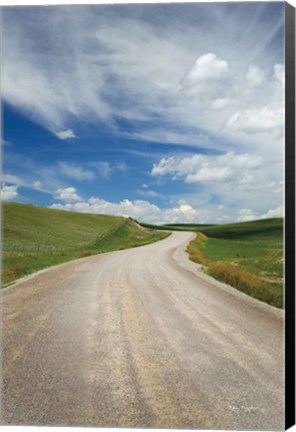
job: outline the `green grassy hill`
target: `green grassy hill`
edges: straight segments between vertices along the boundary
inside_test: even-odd
[[[216,225],[212,225],[206,224],[208,225],[202,224],[174,224],[158,225],[139,222],[142,227],[160,230],[164,230],[183,231],[196,231],[209,227],[214,226]]]
[[[283,218],[271,219],[225,225],[218,225],[199,229],[196,237],[187,248],[191,259],[205,266],[208,273],[217,279],[227,283],[252,296],[277,307],[283,307]]]
[[[50,266],[78,258],[104,252],[134,247],[150,243],[164,238],[169,234],[144,228],[129,218],[103,215],[77,213],[16,203],[5,203],[2,205],[3,213],[3,268],[2,281],[4,285],[13,281],[20,277]]]
[[[274,218],[272,219],[259,220],[253,221],[236,223],[221,225],[217,225],[202,227],[198,229],[205,234],[210,237],[230,239],[240,240],[256,240],[260,239],[262,240],[271,238],[272,239],[276,238],[282,241],[283,237],[283,218]]]

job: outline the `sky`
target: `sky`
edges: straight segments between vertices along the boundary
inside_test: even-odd
[[[156,223],[224,223],[283,216],[284,130],[284,3],[248,3],[126,4],[116,5],[3,7],[2,12],[2,113],[3,119],[2,142],[3,161],[1,200],[11,201],[82,212],[130,216],[140,221]]]

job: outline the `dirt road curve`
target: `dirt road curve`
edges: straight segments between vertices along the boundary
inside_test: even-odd
[[[167,428],[238,429],[283,430],[283,312],[251,299],[200,274],[194,264],[188,260],[184,248],[194,234],[177,232],[166,239],[148,246],[91,257],[73,262],[42,272],[3,291],[2,302],[3,309],[2,424],[149,427]]]

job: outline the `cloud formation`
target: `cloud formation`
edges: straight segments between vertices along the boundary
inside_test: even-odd
[[[252,210],[250,209],[242,209],[239,211],[239,215],[237,219],[238,222],[245,222],[260,219],[267,219],[272,218],[283,217],[284,215],[284,210],[282,206],[273,209],[269,209],[266,213],[260,215]]]
[[[196,59],[194,64],[181,80],[183,93],[190,97],[209,98],[218,97],[228,85],[230,77],[230,71],[229,64],[225,60],[218,58],[216,54],[212,53],[206,53]]]
[[[208,208],[200,207],[191,205],[183,200],[179,201],[177,205],[164,209],[162,209],[156,205],[144,200],[131,200],[127,199],[117,202],[111,202],[100,198],[94,197],[87,200],[78,200],[72,199],[73,194],[76,194],[76,190],[72,187],[70,191],[63,191],[63,199],[64,203],[56,203],[50,206],[52,208],[85,213],[107,214],[110,215],[131,217],[141,222],[146,222],[158,224],[179,223],[226,223],[232,221],[243,221],[273,217],[282,216],[282,208],[271,209],[263,214],[255,213],[248,209],[236,210],[230,210],[220,205],[213,205]]]
[[[76,202],[70,203],[69,199],[67,204],[53,204],[51,208],[68,210],[86,213],[90,213],[105,214],[121,216],[131,217],[139,221],[143,221],[160,224],[163,223],[175,223],[179,222],[188,223],[198,220],[204,215],[204,211],[200,213],[190,205],[182,203],[176,207],[174,207],[167,209],[161,209],[156,205],[144,200],[131,200],[125,199],[119,202],[114,203],[98,198],[93,197],[86,201]]]
[[[12,200],[18,196],[18,187],[17,185],[13,185],[9,186],[4,184],[3,185],[1,189],[1,200],[5,201],[9,201]]]
[[[259,216],[279,207],[281,203],[283,167],[284,71],[283,40],[284,4],[256,3],[252,4],[182,4],[71,6],[19,8],[6,8],[3,12],[3,38],[2,93],[5,102],[64,141],[71,140],[76,152],[66,162],[60,153],[51,159],[50,165],[32,163],[14,158],[19,171],[10,170],[24,178],[24,186],[53,194],[69,206],[84,208],[96,205],[82,199],[72,184],[79,190],[79,182],[88,182],[89,188],[108,180],[111,191],[116,170],[129,174],[124,164],[115,163],[110,155],[120,144],[129,146],[132,164],[131,170],[139,180],[131,193],[154,199],[161,198],[167,206],[171,196],[165,202],[163,190],[139,189],[143,181],[149,183],[149,169],[156,181],[165,185],[174,180],[182,192],[193,195],[192,201],[177,202],[165,210],[167,217],[202,218],[202,214],[211,219],[216,213],[218,221],[237,216],[238,209],[249,209]],[[92,129],[112,138],[108,142],[111,148],[105,152],[106,142],[92,140],[100,156],[92,160],[78,159],[78,145],[83,150],[83,133]],[[140,215],[144,208],[157,219],[158,210],[146,201],[127,200],[106,206],[112,211],[129,209]],[[198,206],[200,194],[210,196],[202,211]],[[142,161],[147,148],[153,168]],[[151,143],[157,147],[152,158]],[[212,205],[226,205],[223,211]],[[11,186],[22,186],[12,181]]]
[[[80,196],[77,193],[76,189],[72,187],[67,187],[69,188],[59,189],[57,190],[55,194],[55,199],[63,201],[67,203],[70,202],[76,202],[81,200]]]
[[[118,120],[132,122],[135,126],[129,133],[130,138],[154,141],[180,142],[198,146],[200,130],[211,138],[217,134],[221,137],[235,140],[237,131],[248,134],[251,128],[255,134],[259,126],[253,127],[252,119],[247,118],[247,127],[239,119],[257,112],[262,114],[262,121],[266,118],[265,109],[284,112],[282,106],[272,107],[272,95],[281,90],[279,82],[283,80],[283,55],[281,42],[276,39],[283,26],[283,9],[278,5],[241,5],[234,9],[232,5],[183,4],[185,5],[71,6],[44,8],[32,8],[25,10],[4,10],[2,88],[4,100],[39,122],[61,139],[75,138],[72,125],[75,121],[102,122],[118,133],[126,134]],[[206,146],[223,146],[224,140],[209,140],[202,143]],[[246,15],[251,15],[255,18],[247,26],[243,25]],[[264,130],[271,133],[275,126],[270,120]],[[151,134],[151,124],[159,129],[157,133]],[[276,147],[275,138],[271,134],[269,142]],[[240,136],[242,143],[247,146],[247,138]],[[237,126],[224,129],[225,124]],[[256,144],[264,142],[257,137]],[[278,80],[278,91],[275,84]]]
[[[283,125],[283,110],[276,107],[265,106],[259,109],[247,110],[242,110],[234,114],[229,120],[227,125],[229,129],[232,129],[250,134],[254,134],[264,132],[269,132],[275,130],[281,133]]]
[[[159,163],[154,165],[151,174],[155,176],[171,175],[172,179],[180,178],[184,178],[187,183],[213,183],[228,182],[232,181],[238,183],[252,177],[252,171],[256,171],[262,164],[261,158],[255,155],[243,154],[236,154],[232,151],[225,154],[217,156],[197,155],[183,158],[171,157],[161,159]]]

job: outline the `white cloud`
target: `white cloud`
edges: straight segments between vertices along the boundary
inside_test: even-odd
[[[251,64],[248,68],[246,75],[246,80],[248,85],[252,88],[258,87],[259,86],[263,84],[265,80],[265,72],[257,66]]]
[[[72,139],[77,138],[77,137],[71,129],[67,129],[67,130],[56,132],[55,135],[62,140]]]
[[[87,180],[94,180],[96,177],[93,171],[84,168],[74,163],[68,162],[61,162],[61,160],[58,164],[59,169],[61,174],[65,176],[73,179],[82,181]]]
[[[217,156],[197,155],[183,158],[171,157],[161,159],[159,163],[154,165],[151,174],[154,176],[159,176],[170,175],[173,179],[180,178],[184,178],[187,183],[216,183],[233,181],[236,185],[240,182],[246,182],[248,178],[252,180],[252,176],[250,176],[250,172],[255,171],[262,165],[262,161],[259,156],[246,154],[236,154],[232,151],[225,154]]]
[[[18,185],[8,186],[4,184],[1,189],[1,200],[5,201],[7,200],[11,200],[17,197],[18,195]]]
[[[266,219],[279,217],[283,217],[284,215],[284,210],[282,206],[280,206],[273,209],[270,209],[266,212],[262,214],[258,214],[258,212],[254,212],[253,210],[249,209],[242,209],[239,211],[239,215],[237,221],[240,222],[245,222],[253,220]]]
[[[1,182],[14,184],[17,185],[23,185],[23,183],[24,183],[22,179],[14,175],[6,174],[2,173],[1,176]]]
[[[272,209],[268,210],[267,212],[262,215],[261,216],[262,219],[274,218],[279,217],[283,217],[284,215],[284,210],[282,206],[279,206],[279,207]]]
[[[208,212],[202,210],[198,211],[190,205],[183,202],[178,205],[178,206],[166,209],[161,209],[157,206],[147,201],[139,200],[132,201],[127,199],[114,203],[98,198],[90,198],[89,200],[85,201],[62,204],[53,204],[50,208],[62,209],[86,213],[91,213],[115,215],[135,218],[136,220],[160,224],[165,223],[175,223],[180,222],[187,223],[200,222],[205,220],[208,216]]]
[[[85,201],[68,200],[64,199],[64,204],[60,203],[51,205],[51,208],[60,209],[84,213],[88,213],[105,214],[119,216],[131,217],[140,221],[158,224],[177,223],[226,223],[236,221],[246,221],[276,217],[281,217],[284,210],[280,207],[260,213],[251,209],[240,209],[242,210],[229,209],[222,205],[212,205],[207,208],[203,206],[195,206],[190,204],[183,199],[176,205],[166,209],[162,209],[148,201],[140,200],[131,200],[125,199],[118,202],[112,202],[99,198],[93,197]],[[65,192],[66,196],[73,196],[76,192],[74,188],[68,188],[75,191]]]
[[[187,96],[196,96],[208,98],[209,97],[218,96],[221,91],[227,86],[230,76],[230,70],[228,62],[222,59],[218,58],[216,54],[212,53],[207,53],[197,58],[194,64],[182,79],[182,89]]]
[[[55,194],[55,199],[63,201],[67,202],[65,203],[72,202],[76,202],[81,200],[81,198],[77,193],[76,189],[72,187],[67,187],[69,188],[59,189],[57,190]]]
[[[272,131],[277,130],[281,130],[283,126],[283,110],[281,109],[268,106],[264,106],[263,108],[257,109],[242,110],[233,114],[231,118],[229,119],[227,127],[235,130],[245,132],[249,134],[253,134]]]
[[[42,183],[39,181],[35,181],[33,184],[33,188],[37,190],[42,190],[43,188]]]
[[[250,209],[241,209],[239,212],[239,216],[237,220],[239,222],[245,222],[258,219],[259,218],[258,215],[254,214],[252,210]]]

